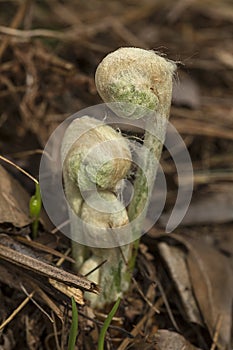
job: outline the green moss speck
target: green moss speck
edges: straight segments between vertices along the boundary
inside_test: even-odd
[[[111,269],[111,273],[113,277],[113,282],[118,293],[121,292],[121,277],[122,265],[122,261],[121,259],[117,267],[118,268],[113,268]]]
[[[109,87],[110,96],[112,96],[112,99],[117,102],[121,102],[132,103],[130,104],[141,106],[148,109],[152,110],[156,110],[158,103],[158,99],[156,95],[150,90],[148,91],[144,90],[140,90],[138,89],[132,84],[112,83]]]

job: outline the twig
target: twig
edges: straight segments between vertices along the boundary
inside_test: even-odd
[[[73,263],[75,262],[74,259],[71,258],[67,255],[71,252],[71,248],[68,248],[64,254],[62,254],[62,255],[58,261],[57,260],[56,266],[59,267],[62,265],[65,260],[69,260]]]
[[[108,261],[106,259],[103,261],[94,268],[84,275],[86,277],[91,274],[98,269],[104,264]]]
[[[175,329],[179,332],[180,332],[180,330],[175,320],[173,315],[168,301],[164,290],[162,285],[159,280],[159,279],[156,278],[156,282],[157,284],[163,299],[165,307],[166,307],[169,317]]]
[[[145,322],[154,315],[156,309],[157,310],[164,302],[164,301],[162,297],[160,297],[155,304],[154,307],[149,310],[147,314],[144,315],[144,316],[134,328],[130,334],[132,336],[127,338],[129,339],[125,339],[120,345],[117,350],[125,350],[130,342],[131,342],[131,339],[129,338],[134,338],[139,332]]]
[[[8,159],[0,155],[0,159],[1,159],[5,162],[11,165],[21,172],[29,178],[38,185],[39,185],[39,183],[37,179],[33,177],[33,176],[17,165]]]
[[[14,29],[18,27],[24,17],[29,4],[30,4],[31,0],[25,0],[19,7],[19,8],[10,25],[11,28]],[[0,60],[9,43],[9,38],[7,37],[3,39],[3,40],[0,47]]]
[[[213,338],[212,344],[210,350],[215,350],[219,336],[220,330],[222,324],[223,316],[224,315],[220,314],[217,319],[216,327],[215,332]]]
[[[0,26],[0,33],[10,36],[13,36],[18,37],[24,39],[29,39],[35,37],[47,37],[59,39],[64,39],[67,37],[66,33],[62,32],[55,31],[44,29],[25,30],[21,30],[12,28],[5,26]]]
[[[73,259],[65,254],[62,253],[52,248],[38,242],[26,239],[26,238],[21,236],[17,236],[16,239],[21,242],[29,246],[44,252],[46,252],[58,257],[64,260],[66,260],[72,263],[74,263],[74,259]],[[61,265],[57,263],[56,265],[59,266]]]
[[[7,324],[13,320],[13,319],[23,308],[31,299],[35,292],[34,291],[28,295],[23,301],[12,313],[0,326],[0,330],[4,328]]]
[[[21,253],[2,244],[0,244],[0,257],[5,260],[17,265],[27,270],[36,272],[41,275],[46,277],[68,285],[68,286],[72,286],[81,289],[98,294],[99,290],[98,286],[84,277],[75,275],[58,268],[45,262],[38,260],[37,259]]]
[[[52,324],[54,322],[50,315],[32,298],[33,297],[29,295],[32,295],[28,293],[26,289],[23,285],[21,282],[21,287],[23,291],[31,300],[37,307],[41,312],[45,314]],[[34,290],[33,293],[35,292]]]
[[[56,345],[56,349],[59,350],[61,350],[60,343],[59,345],[58,334],[59,334],[57,330],[56,320],[54,314],[52,310],[53,327],[54,332],[54,336]]]
[[[132,280],[138,291],[140,295],[143,299],[148,305],[150,308],[154,309],[155,314],[156,313],[160,313],[161,312],[157,309],[155,309],[155,307],[152,302],[148,299],[141,289],[136,280],[133,276],[132,279]]]
[[[144,324],[148,319],[152,317],[155,312],[154,309],[150,309],[148,313],[146,313],[143,317],[137,324],[132,331],[131,334],[133,337],[133,338],[138,334],[140,329],[142,328]],[[127,347],[131,340],[128,338],[126,338],[120,345],[118,348],[118,350],[123,350]]]

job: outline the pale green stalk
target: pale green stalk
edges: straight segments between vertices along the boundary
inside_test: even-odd
[[[137,172],[134,184],[134,196],[128,208],[128,217],[131,222],[141,214],[142,210],[147,209],[156,174],[166,132],[166,127],[170,109],[172,89],[172,78],[176,67],[175,64],[157,55],[152,51],[134,48],[122,48],[110,54],[100,63],[96,73],[96,87],[104,102],[123,102],[133,104],[124,110],[124,103],[120,112],[131,118],[139,118],[144,111],[150,110],[155,112],[150,114],[146,123],[146,131],[144,137],[144,145],[150,151],[143,159],[143,163]],[[98,248],[86,248],[78,243],[73,243],[73,255],[77,262],[76,266],[82,274],[86,274],[105,259],[108,262],[88,277],[101,286],[103,292],[98,298],[91,296],[90,298],[94,307],[101,308],[106,304],[116,300],[129,287],[130,277],[135,263],[138,241],[123,247],[102,249]],[[65,164],[64,173],[64,180],[68,199],[76,214],[84,218],[85,207],[74,181],[70,183],[73,174],[69,170],[69,165]],[[140,237],[146,213],[145,210],[136,225],[132,225],[133,237]],[[71,212],[71,229],[73,237],[84,230],[75,220]],[[87,220],[94,221],[95,228],[91,234],[94,234],[99,225],[98,212],[88,212]],[[104,189],[99,185],[101,193],[111,193],[115,190],[107,185]],[[74,142],[74,135],[70,139],[66,136],[65,148]],[[120,177],[116,179],[115,183],[127,176],[127,172],[123,172]],[[105,216],[105,225],[109,226],[110,218]],[[110,175],[109,184],[115,181]],[[119,218],[114,218],[118,228]],[[73,159],[72,152],[67,159]],[[114,112],[118,113],[120,111],[114,107]],[[98,154],[105,154],[103,150]],[[122,209],[122,216],[126,215]],[[102,176],[107,175],[103,171]],[[116,165],[112,164],[113,170]],[[123,136],[121,142],[124,143]],[[79,147],[86,142],[82,142]],[[158,139],[155,135],[159,135]]]
[[[143,112],[150,115],[145,127],[144,145],[150,152],[146,154],[140,169],[138,169],[134,185],[134,195],[128,209],[129,220],[132,221],[137,218],[148,206],[152,189],[156,176],[163,145],[165,139],[167,123],[169,116],[172,94],[172,80],[176,67],[175,63],[167,60],[151,51],[135,48],[121,48],[107,56],[97,69],[97,76],[96,83],[98,91],[105,102],[114,102],[123,101],[132,104],[132,118],[138,118]],[[138,238],[131,246],[132,256],[127,260],[129,273],[128,277],[129,279],[134,268],[139,242]],[[137,238],[140,237],[146,213],[146,209],[143,216],[142,214],[136,224],[132,226],[133,236]],[[125,113],[127,118],[129,114],[128,108]],[[155,113],[148,113],[148,110],[153,110]],[[120,110],[121,116],[125,111]],[[159,138],[155,136],[159,134]]]

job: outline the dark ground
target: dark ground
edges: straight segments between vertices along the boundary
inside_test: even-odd
[[[41,151],[52,131],[68,116],[81,109],[101,102],[94,84],[94,75],[97,65],[106,54],[122,46],[134,46],[153,49],[178,62],[179,69],[174,86],[173,104],[171,110],[171,121],[182,136],[190,152],[194,170],[194,193],[189,212],[184,221],[176,230],[172,238],[165,235],[162,220],[143,238],[131,290],[122,301],[114,324],[122,330],[110,329],[106,343],[106,349],[158,349],[163,350],[232,349],[232,306],[233,284],[232,278],[233,258],[233,107],[233,3],[227,0],[181,1],[162,0],[90,1],[1,1],[0,9],[0,153],[37,178]],[[70,326],[70,300],[67,296],[52,289],[47,280],[40,279],[34,274],[28,283],[28,276],[13,264],[0,259],[0,325],[21,303],[26,297],[24,287],[28,293],[35,292],[35,298],[43,310],[30,301],[0,332],[0,349],[67,349],[67,336]],[[0,186],[0,227],[2,234],[8,234],[17,242],[30,233],[29,218],[21,214],[18,207],[14,207],[7,194],[7,174],[1,171]],[[77,349],[95,349],[100,325],[94,321],[103,321],[103,315],[85,306],[80,308],[79,336]],[[69,246],[69,241],[58,233],[45,231],[51,229],[43,222],[40,226],[38,242],[64,254]],[[175,167],[165,150],[161,162],[168,182],[167,213],[175,203],[177,185]],[[31,195],[34,189],[33,182],[15,169],[1,162],[2,166],[12,174]],[[36,254],[42,254],[51,262],[56,263],[58,259],[51,250],[47,252],[39,250]],[[27,205],[26,195],[20,192],[15,200],[19,207]],[[123,330],[133,334],[134,338],[129,338]],[[40,291],[36,290],[35,283],[39,285]],[[6,207],[2,200],[8,201]]]

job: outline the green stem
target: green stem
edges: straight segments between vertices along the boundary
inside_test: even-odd
[[[29,205],[30,216],[31,216],[33,220],[32,225],[32,236],[34,240],[37,236],[39,223],[39,219],[41,211],[42,203],[39,183],[35,183],[35,194],[31,197]]]
[[[108,315],[104,323],[99,336],[98,346],[98,350],[104,350],[104,341],[107,330],[119,306],[121,300],[122,299],[118,298],[112,309]]]
[[[75,349],[75,345],[78,331],[78,312],[76,304],[74,297],[71,298],[72,304],[72,321],[69,336],[68,346],[68,350],[73,350]]]
[[[137,225],[132,225],[133,229],[133,235],[140,238],[142,230],[148,207],[151,196],[151,193],[157,173],[159,161],[161,155],[163,144],[162,140],[165,138],[166,130],[166,123],[163,122],[168,118],[168,115],[164,115],[158,114],[160,120],[154,121],[156,120],[151,120],[147,121],[146,130],[151,130],[151,132],[147,131],[145,132],[144,141],[144,145],[149,151],[144,158],[142,169],[138,169],[135,180],[134,185],[134,195],[128,209],[128,213],[130,221],[137,219]],[[139,244],[140,239],[136,238],[133,245],[132,255],[130,259],[128,268],[130,275],[134,268],[136,260]],[[157,134],[156,130],[158,126],[158,123],[163,125],[160,129],[159,140],[155,135]],[[140,215],[140,219],[136,218]]]
[[[135,118],[141,117],[143,112],[154,111],[154,115],[148,116],[146,123],[146,131],[144,137],[144,145],[147,150],[138,170],[134,184],[134,195],[126,214],[128,220],[132,223],[131,227],[133,235],[136,241],[123,247],[104,249],[87,247],[87,251],[79,244],[73,244],[73,252],[77,261],[77,267],[81,267],[79,271],[85,275],[103,261],[107,260],[106,264],[102,265],[100,269],[90,274],[90,279],[98,280],[102,289],[102,293],[98,300],[91,299],[92,305],[100,308],[114,300],[128,289],[137,254],[139,243],[138,239],[141,235],[146,214],[157,171],[165,136],[171,101],[172,85],[172,78],[176,65],[151,51],[135,48],[121,48],[107,56],[99,65],[96,72],[96,83],[97,89],[105,103],[112,102],[121,102],[117,108],[110,104],[114,112]],[[65,164],[64,173],[64,180],[67,197],[75,213],[83,218],[85,204],[81,200],[75,179],[80,166],[80,147],[87,142],[77,142],[73,145],[79,133],[79,129],[71,128],[71,133],[65,137],[64,145],[63,160],[67,157],[65,150],[72,146]],[[109,186],[101,188],[101,183],[96,183],[102,192],[106,191],[111,195],[118,181],[125,178],[129,169],[113,183],[112,174],[110,178]],[[71,232],[76,233],[82,234],[82,228],[75,224],[71,211]],[[95,169],[98,164],[98,157],[105,154],[100,151],[87,170]],[[93,211],[87,215],[87,220],[97,222],[98,214]],[[105,126],[107,131],[102,129],[100,142],[98,133],[98,143],[104,141],[106,133],[109,128]],[[114,227],[109,219],[104,216],[106,227]],[[94,134],[88,133],[88,142],[93,140]],[[111,155],[113,159],[119,158],[119,153]],[[110,147],[107,152],[113,151],[115,147]],[[96,229],[90,234],[97,235]],[[86,251],[90,252],[90,257],[86,256]],[[126,258],[122,259],[121,250]],[[85,190],[88,184],[84,180]],[[126,108],[129,104],[133,108]],[[125,143],[122,137],[121,144]],[[68,166],[75,165],[74,169]],[[109,131],[112,136],[113,131]],[[89,178],[93,180],[93,175]],[[121,224],[124,226],[126,221]],[[127,156],[122,158],[131,158]]]

